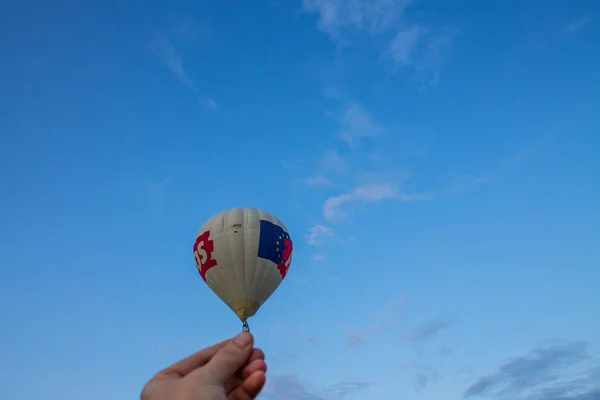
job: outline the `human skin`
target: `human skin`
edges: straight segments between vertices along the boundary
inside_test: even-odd
[[[235,337],[199,351],[158,372],[144,387],[141,394],[141,400],[250,400],[255,399],[262,389],[266,381],[266,367],[264,351],[253,347],[254,341],[253,336],[248,332],[243,332]]]

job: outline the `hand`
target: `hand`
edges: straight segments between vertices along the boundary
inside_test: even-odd
[[[253,336],[247,332],[243,332],[235,337],[202,350],[184,359],[161,371],[149,381],[143,389],[141,395],[141,400],[252,400],[259,394],[265,383],[266,367],[263,350],[253,348]]]

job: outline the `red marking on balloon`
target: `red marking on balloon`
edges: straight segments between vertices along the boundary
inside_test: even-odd
[[[217,261],[211,257],[214,250],[214,242],[210,238],[210,231],[206,231],[197,237],[194,244],[193,248],[194,256],[196,262],[197,268],[202,278],[206,281],[206,274],[209,269],[217,265]]]
[[[282,257],[282,261],[277,265],[277,267],[283,279],[286,275],[288,271],[290,265],[288,262],[292,254],[293,250],[293,245],[291,239],[284,239],[284,248],[281,253]]]

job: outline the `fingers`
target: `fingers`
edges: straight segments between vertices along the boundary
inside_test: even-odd
[[[194,370],[204,365],[222,348],[232,339],[229,339],[199,351],[179,361],[159,372],[155,378],[159,377],[170,376],[183,377],[185,376]]]
[[[265,356],[264,351],[258,348],[254,348],[252,352],[250,357],[249,362],[251,362],[255,360],[260,359],[264,360],[265,358]]]
[[[242,370],[240,374],[241,379],[244,380],[251,376],[252,374],[256,372],[261,371],[265,374],[267,370],[267,366],[266,363],[262,360],[257,359],[248,363]]]
[[[259,371],[266,373],[267,369],[267,366],[264,360],[264,353],[259,349],[254,349],[249,359],[245,365],[239,370],[236,373],[233,377],[226,382],[225,387],[226,393],[229,395],[239,387],[242,382],[246,379],[253,373]]]
[[[243,374],[250,364],[251,364],[255,361],[260,360],[264,361],[265,357],[264,353],[261,349],[255,348],[254,348],[246,364],[243,366],[241,371],[238,371],[238,376],[244,379],[252,372],[248,373],[246,373],[245,377]]]
[[[266,377],[264,371],[256,371],[243,381],[241,385],[233,392],[229,396],[229,400],[251,400],[255,399],[263,388],[266,382]]]
[[[240,368],[248,362],[249,358],[253,352],[252,347],[254,342],[253,337],[249,332],[242,332],[219,349],[210,360],[205,364],[203,368],[193,371],[207,383],[224,385],[226,381],[233,377]]]
[[[244,381],[240,387],[240,389],[244,392],[251,398],[255,398],[260,392],[263,388],[266,382],[266,377],[265,373],[261,371],[257,371],[251,375]]]

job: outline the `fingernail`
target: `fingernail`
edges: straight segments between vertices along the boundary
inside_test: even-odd
[[[252,337],[250,333],[246,332],[242,332],[235,337],[233,341],[237,344],[244,347],[249,345],[252,341]]]

